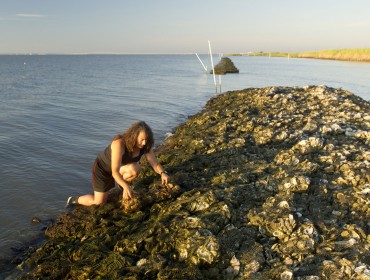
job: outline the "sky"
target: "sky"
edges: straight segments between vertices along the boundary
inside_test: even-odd
[[[268,52],[275,51],[293,53],[295,52],[350,48],[370,48],[370,0],[312,0],[308,1],[286,0],[149,0],[0,0],[0,54],[22,54],[26,53],[51,54],[119,53],[128,54],[167,54],[190,53],[208,53],[208,39],[211,43],[213,52],[224,53]]]

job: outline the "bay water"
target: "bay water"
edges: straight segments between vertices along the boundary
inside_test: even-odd
[[[42,228],[67,210],[63,207],[68,196],[91,193],[91,170],[96,155],[107,146],[115,135],[124,131],[133,121],[144,120],[152,127],[157,145],[164,140],[166,134],[188,117],[200,111],[208,99],[216,95],[213,75],[206,73],[195,55],[4,55],[0,56],[0,195],[1,199],[0,222],[0,259],[7,259],[13,252],[13,248],[20,248],[40,235]],[[252,87],[320,85],[346,89],[366,100],[370,100],[370,63],[362,63],[319,60],[237,56],[231,58],[240,73],[216,77],[218,92],[220,80],[222,92]],[[210,58],[202,54],[201,59],[210,68]],[[33,216],[39,218],[42,223],[32,223]],[[219,59],[214,57],[216,64]]]

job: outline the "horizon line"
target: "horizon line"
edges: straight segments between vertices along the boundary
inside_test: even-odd
[[[98,52],[93,52],[89,53],[0,53],[0,55],[25,55],[29,56],[36,55],[192,55],[196,53],[196,52],[173,53],[116,53]]]

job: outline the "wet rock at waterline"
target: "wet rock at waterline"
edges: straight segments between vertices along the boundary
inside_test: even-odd
[[[223,57],[220,62],[216,65],[214,66],[214,70],[215,74],[219,75],[223,75],[229,73],[239,73],[239,71],[235,66],[231,59],[227,57]],[[213,70],[212,71],[211,69],[210,74],[213,74]]]
[[[211,99],[203,110],[176,128],[174,132],[156,152],[160,160],[171,175],[172,183],[168,189],[160,186],[159,178],[148,166],[144,166],[142,177],[135,182],[138,198],[121,206],[120,194],[113,195],[109,203],[98,207],[78,207],[62,216],[46,230],[47,239],[44,245],[27,258],[19,267],[32,269],[22,278],[109,279],[370,279],[370,104],[347,91],[320,86],[302,87],[276,87],[248,89],[226,93]]]

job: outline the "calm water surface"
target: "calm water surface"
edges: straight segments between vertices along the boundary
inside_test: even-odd
[[[12,254],[12,248],[19,248],[26,242],[38,236],[43,225],[31,223],[32,217],[38,217],[45,221],[54,219],[65,210],[64,206],[67,196],[74,194],[83,194],[92,191],[90,180],[92,164],[98,152],[107,146],[115,134],[120,133],[136,120],[144,120],[153,128],[156,143],[163,141],[165,134],[187,119],[188,115],[198,112],[209,98],[216,94],[212,76],[205,73],[202,66],[194,55],[144,55],[90,56],[0,56],[0,195],[2,202],[0,217],[0,260]],[[321,85],[346,89],[370,101],[370,64],[319,60],[254,57],[230,57],[241,73],[222,76],[222,91],[235,90],[250,87]],[[206,56],[201,56],[204,63],[210,66],[210,59]]]

